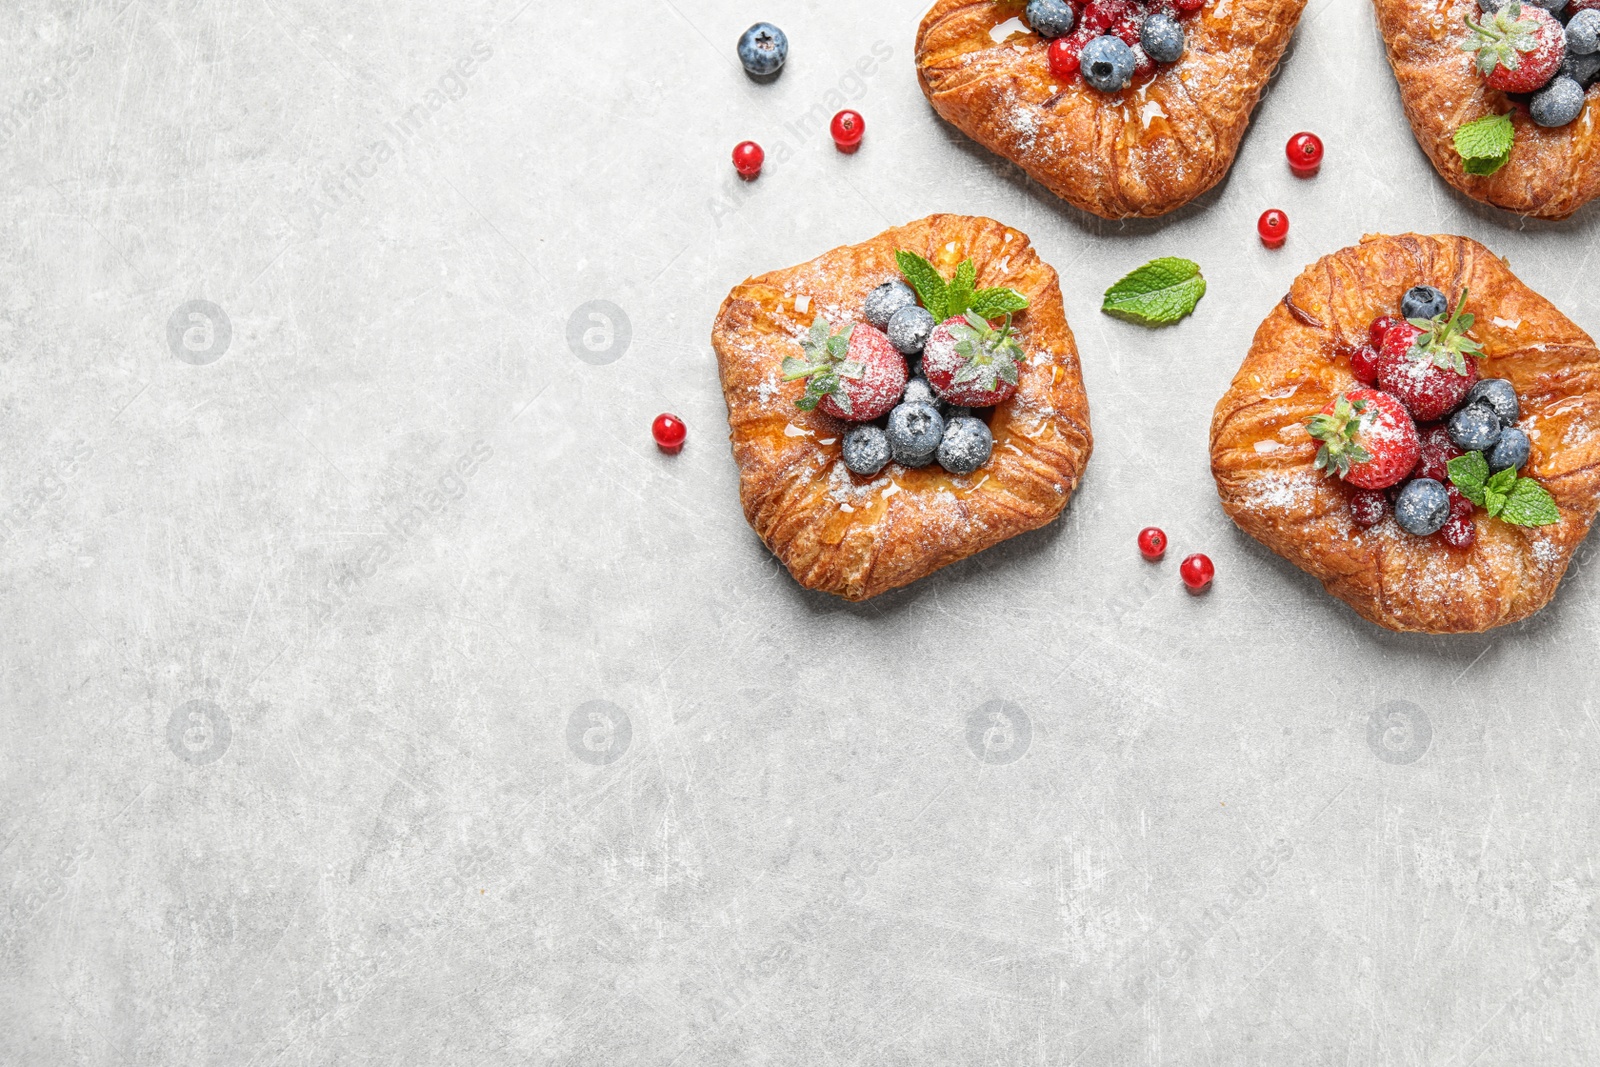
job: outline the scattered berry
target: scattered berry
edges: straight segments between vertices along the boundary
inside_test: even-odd
[[[1363,489],[1382,489],[1399,482],[1415,468],[1420,454],[1419,437],[1411,418],[1396,398],[1375,390],[1359,388],[1350,390],[1325,406],[1321,413],[1306,421],[1309,435],[1322,443],[1315,460],[1315,468],[1340,477],[1349,484]]]
[[[1030,0],[1026,8],[1025,17],[1028,24],[1035,32],[1046,38],[1061,38],[1072,31],[1076,18],[1072,7],[1063,0]]]
[[[843,439],[842,454],[847,469],[856,474],[869,477],[875,476],[891,459],[891,450],[888,438],[884,430],[870,422],[853,426]]]
[[[960,316],[949,319],[934,329],[923,351],[923,372],[938,395],[953,404],[975,407],[993,406],[1010,397],[1017,387],[1019,365],[1025,356],[1008,323],[996,329],[974,315],[970,318]]]
[[[1446,424],[1452,442],[1465,452],[1475,451],[1486,452],[1495,446],[1502,433],[1501,421],[1494,410],[1484,404],[1467,404],[1450,416]]]
[[[1176,62],[1184,53],[1186,40],[1183,28],[1172,15],[1158,11],[1145,18],[1139,39],[1144,51],[1155,62],[1168,64]]]
[[[858,149],[864,135],[865,127],[864,120],[860,114],[852,110],[845,110],[835,114],[830,127],[831,135],[840,152],[852,153]]]
[[[887,438],[894,461],[908,468],[919,468],[931,462],[944,436],[944,419],[932,405],[920,403],[901,403],[890,412],[887,427]]]
[[[916,305],[910,305],[897,310],[888,322],[888,335],[892,343],[899,351],[908,356],[922,353],[935,327],[934,317],[926,309]]]
[[[1401,303],[1402,317],[1408,320],[1415,319],[1429,320],[1450,310],[1448,298],[1441,290],[1429,285],[1420,285],[1411,288],[1403,295]]]
[[[897,279],[885,282],[871,291],[864,302],[864,313],[868,322],[879,329],[887,329],[894,314],[903,308],[915,306],[917,302],[916,294],[907,284]]]
[[[1600,11],[1592,9],[1578,10],[1569,20],[1565,28],[1567,52],[1573,55],[1588,55],[1600,50]]]
[[[1215,574],[1215,569],[1211,560],[1203,554],[1193,554],[1184,559],[1180,566],[1180,575],[1185,586],[1193,593],[1203,592],[1212,584]]]
[[[1381,350],[1384,344],[1385,338],[1389,329],[1395,326],[1404,325],[1403,320],[1390,316],[1383,316],[1376,319],[1370,324],[1368,340],[1371,347],[1375,350]]]
[[[1565,56],[1566,39],[1564,26],[1549,12],[1530,4],[1507,3],[1502,8],[1475,21],[1468,19],[1467,24],[1475,35],[1462,48],[1476,53],[1476,68],[1489,88],[1510,93],[1534,92],[1544,86],[1556,72]]]
[[[1286,153],[1291,170],[1299,177],[1314,177],[1318,173],[1324,154],[1324,147],[1320,138],[1309,132],[1301,132],[1293,136],[1286,145]]]
[[[1521,470],[1527,463],[1531,454],[1531,441],[1524,431],[1515,427],[1508,427],[1502,431],[1499,439],[1486,457],[1490,470],[1496,472],[1506,469]]]
[[[1131,48],[1119,38],[1114,36],[1101,36],[1093,39],[1083,48],[1080,58],[1082,76],[1090,86],[1104,93],[1118,92],[1128,87],[1135,72],[1136,58]],[[1096,5],[1091,5],[1088,10],[1092,11]]]
[[[685,424],[674,414],[665,413],[657,416],[652,425],[652,435],[659,449],[666,454],[676,454],[681,450],[686,440],[687,432]]]
[[[739,38],[738,52],[741,63],[749,74],[756,77],[768,77],[778,74],[787,58],[788,44],[786,34],[771,23],[761,22],[753,25]]]
[[[936,457],[940,465],[951,474],[966,475],[973,473],[989,460],[993,446],[993,438],[989,427],[982,420],[969,416],[952,417],[946,424],[943,436],[936,453]]]
[[[1429,478],[1444,483],[1449,481],[1447,465],[1449,461],[1464,454],[1453,442],[1447,429],[1443,425],[1435,424],[1419,433],[1420,447],[1419,461],[1415,471],[1417,477]]]
[[[1549,128],[1565,126],[1575,121],[1583,111],[1585,104],[1585,89],[1572,77],[1558,76],[1550,81],[1546,87],[1534,94],[1529,104],[1529,115],[1537,125]]]
[[[1370,386],[1376,383],[1378,370],[1377,366],[1378,354],[1371,346],[1364,346],[1351,354],[1351,372],[1357,380],[1366,385]]]
[[[1395,519],[1406,532],[1419,536],[1427,536],[1439,531],[1450,517],[1450,501],[1444,485],[1434,479],[1418,478],[1406,484],[1395,501]]]
[[[1059,80],[1070,82],[1077,77],[1080,71],[1081,51],[1087,42],[1074,35],[1057,39],[1052,42],[1047,51],[1047,60],[1051,74]]]
[[[1359,490],[1351,496],[1350,507],[1352,519],[1357,525],[1369,528],[1378,524],[1386,517],[1389,509],[1388,495],[1380,490]]]
[[[1158,561],[1163,558],[1168,544],[1168,538],[1160,528],[1150,527],[1141,531],[1138,536],[1138,545],[1140,553],[1147,561]]]
[[[1270,248],[1280,247],[1284,242],[1289,230],[1289,219],[1285,213],[1277,209],[1269,209],[1261,215],[1258,221],[1258,233],[1263,243]]]
[[[1466,404],[1484,403],[1495,411],[1504,427],[1514,426],[1520,415],[1520,406],[1514,386],[1506,379],[1482,379],[1472,387],[1465,399]]]
[[[732,158],[734,166],[739,175],[747,180],[759,177],[764,161],[764,150],[753,141],[745,141],[738,144],[733,151]]]

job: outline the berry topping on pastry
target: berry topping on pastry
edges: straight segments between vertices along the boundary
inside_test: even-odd
[[[1387,516],[1389,508],[1388,495],[1382,490],[1364,490],[1356,491],[1351,497],[1350,506],[1352,520],[1359,526],[1369,528],[1378,524]]]
[[[897,463],[909,468],[920,468],[932,462],[944,436],[945,428],[944,419],[933,405],[924,403],[900,403],[890,413],[887,426],[887,437],[892,456]]]
[[[1513,427],[1520,417],[1520,404],[1514,387],[1510,381],[1502,378],[1491,378],[1481,380],[1469,390],[1464,403],[1471,404],[1481,403],[1486,404],[1496,412],[1503,426]]]
[[[963,316],[950,318],[936,327],[923,352],[923,371],[935,391],[948,402],[971,407],[991,406],[1005,400],[1015,391],[1018,381],[1018,369],[1025,356],[1013,333],[1009,313],[1003,325],[996,328],[975,311],[969,311]]]
[[[1073,8],[1063,0],[1030,0],[1026,9],[1025,16],[1028,25],[1042,37],[1053,39],[1062,37],[1073,31],[1076,18]]]
[[[989,427],[980,419],[968,415],[951,418],[946,425],[936,453],[939,464],[949,473],[968,476],[988,461],[993,449],[993,438]]]
[[[1418,434],[1410,416],[1396,398],[1372,389],[1352,389],[1328,404],[1321,413],[1307,420],[1308,434],[1322,443],[1317,453],[1314,467],[1359,488],[1380,489],[1396,484],[1416,467],[1420,451]]]
[[[892,344],[905,356],[921,355],[936,324],[933,315],[923,307],[912,305],[898,310],[888,323],[888,336]]]
[[[1084,47],[1080,57],[1080,70],[1085,81],[1092,87],[1104,93],[1117,92],[1128,87],[1133,77],[1137,63],[1132,49],[1117,36],[1107,35],[1094,38]]]
[[[1566,53],[1566,36],[1564,27],[1553,15],[1539,7],[1511,0],[1496,12],[1484,14],[1480,20],[1464,19],[1472,35],[1461,46],[1464,51],[1475,54],[1476,69],[1489,88],[1511,93],[1533,92],[1544,86],[1558,70]]]
[[[885,431],[873,423],[855,425],[844,437],[842,445],[842,455],[847,469],[856,474],[867,477],[875,476],[891,460],[891,447]]]
[[[1395,517],[1398,524],[1407,532],[1417,536],[1427,536],[1439,531],[1450,518],[1450,500],[1444,485],[1432,479],[1418,478],[1406,484],[1395,500]]]
[[[1351,353],[1351,370],[1356,379],[1365,385],[1375,385],[1377,381],[1379,354],[1370,346],[1364,346]]]
[[[1419,285],[1407,290],[1401,301],[1402,317],[1407,320],[1419,319],[1430,320],[1449,311],[1449,299],[1442,290],[1430,285]]]
[[[914,291],[902,281],[894,279],[879,286],[868,295],[863,306],[864,315],[869,323],[879,329],[887,329],[894,314],[906,307],[916,307],[917,297]]]
[[[1446,426],[1436,424],[1420,431],[1420,456],[1415,472],[1417,476],[1443,482],[1448,480],[1448,462],[1464,453],[1454,445]]]
[[[1478,379],[1477,360],[1482,356],[1481,346],[1468,335],[1476,318],[1464,310],[1468,295],[1464,289],[1453,313],[1426,319],[1418,318],[1386,332],[1379,362],[1379,387],[1399,398],[1417,421],[1435,421],[1459,406]]]
[[[883,332],[868,324],[847,325],[836,334],[826,318],[818,314],[805,341],[801,342],[806,358],[786,357],[782,365],[783,380],[807,379],[806,393],[795,404],[801,410],[819,409],[832,416],[852,421],[869,421],[886,413],[897,403],[904,390],[908,375],[905,361]]]

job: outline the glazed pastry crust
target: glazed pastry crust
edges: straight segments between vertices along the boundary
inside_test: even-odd
[[[990,219],[938,214],[791,268],[753,277],[733,289],[717,316],[712,337],[726,401],[744,512],[753,529],[803,586],[860,601],[908,583],[1022,532],[1044,525],[1060,514],[1076,487],[1093,445],[1076,344],[1064,316],[1057,273],[1039,259],[1025,235]],[[893,254],[902,248],[925,256],[948,278],[964,258],[975,261],[978,288],[1011,286],[1030,300],[1013,322],[1028,358],[1015,395],[993,409],[994,453],[973,476],[951,476],[936,465],[911,470],[892,462],[873,479],[852,475],[841,460],[842,440],[849,424],[820,412],[796,409],[805,382],[783,382],[779,369],[820,312],[836,327],[861,320],[863,299],[880,283],[901,277]]]
[[[1374,0],[1378,21],[1404,106],[1417,141],[1445,181],[1471,198],[1520,214],[1552,220],[1566,218],[1600,193],[1600,145],[1596,129],[1596,102],[1600,87],[1589,87],[1584,112],[1570,125],[1558,128],[1541,128],[1504,93],[1487,88],[1474,70],[1472,57],[1459,48],[1469,35],[1462,18],[1482,14],[1477,0]],[[1454,132],[1463,124],[1485,116],[1510,112],[1517,137],[1508,162],[1491,176],[1467,175],[1453,143]]]
[[[1391,630],[1444,634],[1482,631],[1524,618],[1548,603],[1600,506],[1600,355],[1590,337],[1520,281],[1485,247],[1464,237],[1411,235],[1371,236],[1308,267],[1260,327],[1245,361],[1214,413],[1211,431],[1211,464],[1224,509],[1243,530],[1317,579],[1365,618]],[[1482,376],[1510,379],[1521,401],[1520,424],[1532,438],[1532,456],[1523,473],[1538,478],[1560,507],[1560,524],[1536,528],[1514,526],[1476,511],[1476,544],[1466,551],[1449,548],[1439,536],[1408,536],[1390,516],[1368,531],[1354,525],[1349,510],[1350,488],[1313,470],[1316,442],[1306,433],[1305,420],[1355,382],[1348,357],[1364,342],[1371,320],[1395,311],[1406,288],[1429,283],[1453,295],[1468,286],[1476,323],[1471,333],[1483,346]]]
[[[1188,49],[1179,61],[1115,94],[1101,94],[1078,79],[1066,86],[1050,74],[1046,54],[1048,41],[1025,28],[1022,0],[938,0],[922,21],[916,44],[916,61],[922,90],[940,115],[978,143],[1021,166],[1030,176],[1076,207],[1109,219],[1166,214],[1212,188],[1229,171],[1261,91],[1284,53],[1306,0],[1216,0],[1183,21]],[[1014,18],[1021,29],[997,42],[991,32]]]

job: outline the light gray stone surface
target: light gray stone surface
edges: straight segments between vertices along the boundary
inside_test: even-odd
[[[1375,231],[1452,231],[1484,240],[1588,330],[1600,328],[1594,209],[1561,226],[1519,221],[1461,199],[1434,177],[1406,127],[1366,4],[1313,0],[1226,185],[1164,221],[1110,224],[1075,213],[935,119],[910,65],[919,2],[391,0],[11,0],[0,12],[0,99],[24,120],[0,141],[0,435],[8,535],[0,547],[0,1065],[800,1064],[1594,1064],[1598,1050],[1596,641],[1600,608],[1591,543],[1546,612],[1491,635],[1442,639],[1380,633],[1233,528],[1219,509],[1204,454],[1209,416],[1260,321],[1305,262]],[[743,522],[708,330],[730,285],[937,210],[989,214],[1026,231],[1060,272],[1090,391],[1098,449],[1063,520],[861,607],[802,592]],[[1151,333],[1099,315],[1097,294],[1130,267],[1163,253],[1198,258],[1212,286],[1197,316]],[[793,58],[776,84],[751,84],[733,60],[736,35],[759,16],[788,30]],[[1324,135],[1328,161],[1315,181],[1290,177],[1282,146],[1301,127]],[[823,129],[843,93],[869,122],[861,153],[836,154]],[[664,409],[683,415],[692,436],[677,458],[655,452],[648,425]],[[1185,596],[1175,562],[1198,549],[1217,561],[1215,591]],[[746,136],[767,145],[767,173],[741,185],[727,155]],[[1264,251],[1253,224],[1272,205],[1293,219],[1287,248]],[[1133,536],[1153,522],[1173,536],[1167,564],[1142,563]]]

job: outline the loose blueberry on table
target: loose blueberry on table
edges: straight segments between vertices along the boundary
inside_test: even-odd
[[[786,60],[788,51],[788,40],[782,30],[770,23],[760,22],[753,25],[742,34],[738,43],[739,58],[747,73],[756,78],[770,78],[779,73]]]
[[[1521,407],[1513,384],[1505,379],[1479,379],[1480,345],[1470,337],[1476,317],[1465,310],[1469,294],[1464,289],[1453,306],[1444,291],[1426,284],[1409,288],[1400,299],[1400,317],[1382,315],[1370,323],[1365,344],[1349,356],[1354,384],[1307,421],[1308,434],[1320,443],[1313,466],[1353,487],[1349,507],[1355,527],[1377,528],[1391,513],[1400,529],[1419,538],[1438,534],[1450,548],[1470,549],[1476,540],[1475,509],[1515,525],[1538,526],[1560,522],[1560,512],[1550,495],[1534,479],[1517,475],[1531,457],[1531,440],[1517,425]]]
[[[1050,41],[1045,58],[1052,76],[1069,83],[1081,76],[1084,82],[1100,92],[1113,93],[1129,87],[1135,78],[1143,78],[1155,72],[1158,66],[1176,64],[1186,51],[1186,34],[1182,19],[1204,7],[1203,0],[1030,0],[1024,13],[1028,24],[1039,36]]]
[[[863,322],[836,330],[826,318],[818,314],[801,346],[803,357],[785,357],[781,372],[785,381],[806,380],[806,390],[795,406],[856,423],[843,437],[842,455],[847,470],[862,477],[876,476],[891,461],[913,470],[936,462],[948,473],[967,477],[990,460],[994,442],[988,424],[970,410],[999,404],[1014,394],[1026,356],[1012,326],[1012,315],[1027,308],[1028,299],[1011,288],[976,288],[976,268],[970,260],[960,263],[953,278],[946,280],[926,258],[901,250],[896,261],[904,277],[885,281],[867,294],[862,307]],[[920,359],[920,374],[912,374],[906,358]]]

